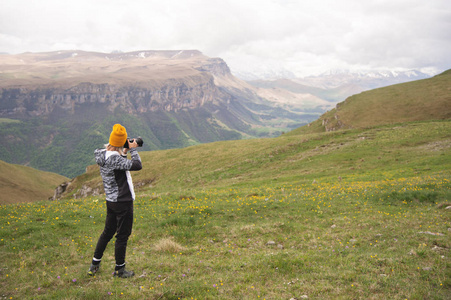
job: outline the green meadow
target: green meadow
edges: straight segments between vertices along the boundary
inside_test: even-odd
[[[127,268],[137,273],[130,279],[114,278],[114,240],[108,245],[99,273],[94,277],[88,277],[87,272],[97,239],[103,228],[106,211],[103,194],[79,197],[81,188],[95,190],[102,184],[97,168],[93,167],[73,181],[67,197],[57,201],[43,201],[0,206],[0,299],[449,299],[451,294],[451,181],[451,121],[427,121],[314,134],[286,134],[276,138],[221,142],[163,151],[141,152],[144,169],[133,174],[137,195],[135,203],[135,222],[127,253]]]

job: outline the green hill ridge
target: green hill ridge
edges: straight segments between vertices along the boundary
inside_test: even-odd
[[[65,177],[54,173],[41,171],[25,166],[6,163],[7,162],[0,161],[0,205],[7,204],[45,200],[53,196],[56,187],[63,182],[69,180]]]
[[[358,128],[363,128],[381,125],[426,120],[441,120],[451,118],[451,70],[449,70],[431,78],[398,84],[368,91],[349,97],[345,101],[338,104],[336,108],[324,114],[317,120],[306,126],[301,127],[292,131],[288,134],[295,134],[330,131],[341,129]]]
[[[406,123],[396,127],[388,125],[364,129],[345,130],[333,132],[298,135],[284,135],[278,138],[245,140],[210,143],[179,149],[144,152],[140,153],[143,163],[143,170],[132,175],[138,191],[145,193],[158,193],[176,192],[183,194],[195,189],[249,186],[269,183],[282,184],[293,182],[311,182],[315,180],[336,181],[340,178],[350,178],[360,176],[382,180],[388,176],[413,176],[426,170],[445,171],[450,170],[451,120]],[[68,189],[68,193],[80,197],[82,191],[91,190],[95,196],[104,192],[97,165],[88,168],[88,172],[75,178]]]

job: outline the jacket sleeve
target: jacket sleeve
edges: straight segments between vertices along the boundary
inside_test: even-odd
[[[131,160],[132,164],[129,170],[131,171],[135,171],[143,169],[142,168],[142,163],[139,155],[137,150],[133,148],[130,150],[131,156]]]
[[[131,160],[127,159],[126,156],[119,156],[121,155],[114,156],[115,160],[113,163],[113,168],[116,170],[124,170],[135,171],[140,170],[142,169],[142,165],[140,157],[137,150],[136,149],[132,149],[128,152],[131,154]]]

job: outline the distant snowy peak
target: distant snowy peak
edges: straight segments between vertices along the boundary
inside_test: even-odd
[[[367,71],[332,70],[316,76],[310,76],[302,78],[297,78],[296,82],[311,86],[329,89],[351,84],[360,86],[364,90],[410,81],[423,79],[431,77],[431,76],[418,70],[397,71],[389,70]]]
[[[304,77],[297,76],[296,73],[284,68],[279,67],[275,68],[262,65],[257,68],[245,69],[243,65],[239,68],[234,68],[232,65],[232,74],[245,81],[262,80],[292,79],[311,81],[317,81],[323,79],[335,79],[339,81],[358,80],[398,80],[401,82],[428,78],[436,74],[425,73],[418,70],[355,70],[357,71],[342,69],[332,69],[319,75],[315,75]]]
[[[305,78],[317,77],[338,76],[347,76],[359,78],[385,78],[408,77],[416,77],[414,78],[422,77],[426,78],[431,76],[418,70],[394,71],[396,70],[379,70],[381,71],[367,70],[354,71],[339,69],[335,69],[323,73],[317,76],[309,76]]]

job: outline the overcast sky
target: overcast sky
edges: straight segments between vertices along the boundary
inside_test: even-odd
[[[61,50],[80,50],[110,52],[114,50],[129,51],[141,50],[196,49],[211,57],[222,57],[234,71],[259,70],[266,68],[291,70],[299,76],[313,75],[333,69],[390,69],[394,70],[415,69],[431,72],[436,72],[451,68],[451,0],[230,0],[0,0],[0,52],[15,54],[29,51],[34,52]]]

